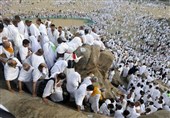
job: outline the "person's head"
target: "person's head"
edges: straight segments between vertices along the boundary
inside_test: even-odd
[[[27,63],[23,63],[23,69],[27,71],[29,70],[31,66]]]
[[[151,112],[151,109],[150,108],[146,108],[145,113],[147,114]]]
[[[39,49],[36,53],[36,55],[41,56],[43,55],[44,51],[41,49]]]
[[[134,108],[135,105],[134,102],[130,102],[129,105],[129,107]]]
[[[87,89],[85,90],[89,91],[93,91],[94,90],[94,86],[92,85],[87,86]]]
[[[136,102],[135,103],[135,107],[136,107],[140,106],[140,102],[138,101]]]
[[[2,36],[2,42],[8,41],[8,38],[4,36],[3,38]]]
[[[165,98],[162,96],[161,95],[159,99],[162,100]]]
[[[130,93],[127,95],[127,99],[130,99],[132,95],[132,93]]]
[[[11,20],[7,18],[4,18],[3,20],[4,24],[8,26],[9,25],[11,24]]]
[[[56,24],[51,24],[50,27],[53,32],[56,28],[55,25]]]
[[[12,22],[15,27],[18,27],[18,23],[17,20],[13,19]]]
[[[149,85],[150,90],[152,87],[152,85]]]
[[[123,113],[123,116],[126,118],[129,114],[130,116],[130,112],[127,110],[126,109]]]
[[[125,64],[126,67],[130,66],[129,65],[128,60]]]
[[[116,110],[121,110],[122,108],[122,106],[118,104],[116,104]]]
[[[161,100],[158,101],[159,104],[163,104],[163,101]]]
[[[130,93],[133,93],[134,91],[134,89],[130,89]]]
[[[147,99],[151,98],[151,97],[150,93],[147,97]]]
[[[60,44],[64,42],[62,38],[63,37],[59,37],[57,40],[58,44]]]
[[[40,18],[37,18],[36,21],[37,26],[38,25],[42,24],[42,22]]]
[[[131,102],[132,101],[127,100],[127,106],[129,106]]]
[[[144,100],[142,99],[139,100],[140,104],[144,104]]]
[[[154,105],[154,103],[152,101],[148,104],[150,105]]]
[[[8,59],[8,63],[7,61],[8,66],[15,68],[17,64],[17,62],[13,59],[12,58]]]
[[[137,87],[140,87],[141,86],[139,82],[137,85]]]
[[[18,16],[20,15],[15,15],[17,16],[14,16],[14,19],[18,22],[22,21],[20,20],[22,19]]]
[[[3,22],[0,22],[0,33],[3,32],[4,27]]]
[[[144,91],[140,90],[140,93],[142,96],[146,93]]]
[[[143,78],[141,82],[144,83],[145,81]]]
[[[154,88],[158,90],[159,90],[159,87]]]
[[[147,80],[146,85],[149,85],[149,82]]]
[[[120,98],[120,100],[123,100],[125,97],[125,95],[121,95]]]
[[[85,35],[89,33],[89,30],[87,29],[84,30],[85,34]]]
[[[26,20],[25,23],[28,27],[31,25],[32,21],[28,20]]]
[[[3,40],[2,44],[5,49],[6,49],[10,48],[11,45],[9,41],[7,40]]]
[[[114,103],[115,101],[115,99],[114,98],[110,98],[111,103]]]
[[[170,91],[168,89],[167,94],[170,94]]]
[[[61,74],[57,74],[56,77],[58,80],[62,80],[66,78],[66,75],[63,73],[59,73]]]
[[[29,47],[30,41],[26,39],[24,39],[22,43],[23,46],[25,47]]]
[[[84,30],[84,28],[85,27],[81,26],[80,25],[79,30]]]
[[[135,87],[133,85],[131,89],[133,90],[134,93]]]
[[[62,30],[62,26],[59,26],[58,29],[59,32],[62,32],[63,28]]]
[[[41,63],[38,67],[39,71],[42,72],[43,72],[43,68],[47,68],[46,64],[45,63]]]
[[[94,77],[91,77],[91,82],[94,83],[98,81],[98,78],[96,76],[92,76]]]
[[[108,104],[107,108],[110,110],[114,108],[114,105],[112,104]]]
[[[96,33],[96,29],[94,28],[92,28],[92,30],[95,34]]]

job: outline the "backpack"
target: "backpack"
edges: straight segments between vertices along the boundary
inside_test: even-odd
[[[75,61],[73,60],[68,60],[68,64],[67,68],[74,68],[75,66]]]
[[[48,81],[53,80],[54,82],[53,88],[55,91],[55,78],[51,78],[49,79],[45,79],[42,81],[40,83],[37,90],[37,96],[42,97],[44,90],[48,82]]]

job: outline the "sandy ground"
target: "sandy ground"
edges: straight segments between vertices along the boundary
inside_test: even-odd
[[[72,26],[79,26],[84,24],[84,20],[80,20],[68,19],[51,19],[52,23],[56,24],[58,27],[59,25],[64,27],[65,26],[69,27]]]
[[[60,26],[65,27],[79,26],[84,25],[85,24],[85,20],[81,20],[71,19],[50,19],[53,24],[55,24],[56,27]],[[35,20],[31,20],[33,21],[34,24],[35,22]],[[42,20],[43,22],[46,20]]]

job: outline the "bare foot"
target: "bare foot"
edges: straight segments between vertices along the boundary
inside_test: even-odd
[[[31,95],[34,97],[38,96],[34,93]]]
[[[23,90],[19,90],[19,93],[24,93],[24,91]]]
[[[10,92],[14,93],[14,90],[13,89],[9,89]]]
[[[43,97],[43,102],[46,104],[48,104],[48,99],[44,98]]]

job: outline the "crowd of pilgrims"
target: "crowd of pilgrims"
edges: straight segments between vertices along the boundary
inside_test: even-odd
[[[59,102],[67,100],[71,101],[75,101],[78,111],[83,110],[89,105],[93,112],[115,117],[116,118],[136,118],[141,115],[145,114],[146,115],[162,109],[170,111],[170,91],[161,91],[159,85],[154,80],[161,80],[166,86],[170,86],[168,62],[168,60],[163,63],[158,62],[159,58],[166,60],[169,55],[160,56],[154,57],[146,55],[148,52],[139,52],[131,47],[128,47],[128,41],[112,39],[103,43],[95,28],[88,28],[81,26],[73,35],[69,29],[62,29],[62,26],[57,27],[48,19],[43,23],[38,17],[36,21],[37,26],[29,20],[22,21],[19,16],[15,16],[12,20],[5,18],[0,22],[0,55],[1,53],[0,59],[2,66],[4,69],[4,76],[9,91],[13,92],[14,91],[11,87],[11,81],[16,82],[20,93],[23,93],[23,82],[33,97],[37,96],[42,97],[43,101],[48,104],[48,100],[55,102]],[[74,66],[84,56],[77,57],[75,50],[83,45],[96,45],[100,46],[101,51],[109,47],[115,56],[115,60],[111,66],[108,79],[112,82],[113,81],[116,69],[119,71],[121,78],[128,82],[128,86],[121,85],[117,88],[123,93],[115,98],[104,98],[103,95],[104,91],[100,86],[95,84],[99,79],[92,73],[88,73],[86,78],[81,78],[81,75],[75,71]],[[151,46],[150,49],[155,48]]]
[[[48,104],[48,100],[55,102],[65,101],[67,99],[70,101],[75,101],[78,111],[83,110],[90,105],[91,111],[109,116],[113,116],[116,118],[135,118],[143,114],[147,115],[159,110],[165,110],[170,111],[170,91],[160,89],[162,85],[159,84],[155,81],[160,81],[165,87],[170,87],[169,67],[170,65],[170,44],[169,40],[170,28],[165,19],[159,20],[152,19],[152,14],[140,12],[136,12],[137,8],[129,6],[124,13],[122,7],[126,2],[117,1],[103,2],[104,6],[99,10],[94,11],[90,13],[79,13],[70,11],[58,14],[46,12],[46,8],[40,16],[41,17],[49,16],[54,17],[66,14],[63,16],[73,16],[77,15],[77,17],[90,18],[98,25],[93,29],[80,27],[74,35],[72,33],[69,29],[63,29],[61,26],[56,28],[56,26],[48,19],[43,25],[40,18],[36,20],[37,26],[27,19],[24,23],[18,16],[15,16],[11,22],[9,19],[3,19],[0,24],[0,55],[1,67],[4,68],[4,75],[8,88],[12,93],[11,81],[16,81],[19,92],[23,93],[23,82],[30,93],[34,96],[38,96],[42,97],[44,102]],[[104,92],[100,87],[95,84],[98,80],[93,73],[88,73],[87,78],[81,78],[80,74],[74,70],[74,63],[77,63],[83,56],[77,57],[74,52],[76,49],[84,44],[89,45],[99,45],[102,51],[108,48],[113,52],[115,59],[110,69],[108,79],[112,82],[115,77],[115,74],[118,69],[121,79],[128,81],[128,85],[119,85],[118,88],[122,93],[121,95],[108,99],[103,97]],[[121,28],[114,25],[119,21],[125,31],[131,20],[138,26],[133,30],[141,32],[128,32],[128,35],[134,34],[134,37],[130,37],[131,41],[123,38],[123,30],[117,31],[116,34],[110,34],[106,31],[109,27],[117,29]],[[105,34],[110,35],[110,40],[103,43],[100,39],[100,35]],[[120,11],[123,19],[123,21],[115,17],[121,15],[116,11]],[[84,4],[88,4],[88,2],[81,2],[83,3],[79,6],[85,10]],[[10,11],[2,9],[2,14],[5,14]],[[33,13],[27,17],[36,17],[36,14]],[[6,2],[2,2],[1,6],[5,4],[10,5],[7,0]],[[110,13],[113,13],[114,18],[113,20]],[[95,6],[100,4],[94,1]],[[107,24],[111,21],[107,19],[112,19],[111,24]],[[139,40],[143,42],[140,45]],[[12,14],[16,14],[14,10]],[[25,17],[26,12],[23,16],[24,19]],[[134,15],[127,15],[131,13]]]

